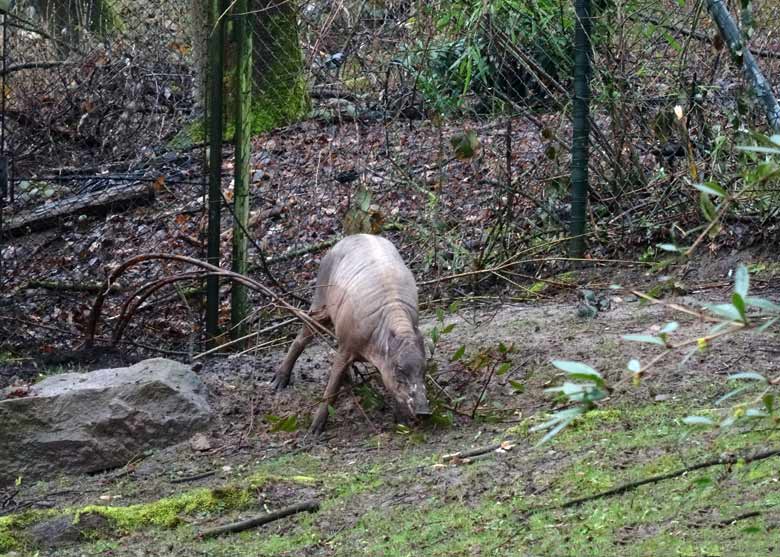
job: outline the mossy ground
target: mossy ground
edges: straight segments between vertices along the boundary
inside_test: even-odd
[[[99,512],[111,519],[116,531],[81,544],[52,550],[51,555],[225,555],[373,555],[377,556],[542,555],[700,556],[769,555],[780,552],[780,458],[727,466],[712,466],[563,509],[565,502],[682,469],[723,454],[741,454],[780,445],[780,430],[771,428],[715,433],[690,429],[681,422],[684,416],[708,411],[714,399],[725,391],[723,361],[729,359],[762,373],[773,369],[751,337],[692,361],[683,371],[671,360],[637,388],[627,389],[608,404],[576,422],[547,445],[535,447],[540,434],[529,432],[540,411],[551,407],[541,391],[561,379],[545,363],[551,356],[587,361],[612,378],[619,376],[628,356],[642,354],[643,348],[622,343],[619,335],[645,329],[668,319],[664,309],[625,303],[593,321],[577,320],[572,303],[506,308],[486,322],[461,323],[437,346],[442,371],[451,352],[464,341],[472,348],[512,340],[521,348],[515,357],[523,363],[507,375],[527,386],[521,393],[510,389],[502,377],[491,383],[485,406],[508,408],[503,421],[458,417],[451,428],[424,427],[412,433],[395,430],[385,409],[367,410],[371,423],[346,399],[338,405],[324,442],[296,446],[299,434],[259,432],[241,449],[202,457],[185,452],[162,458],[143,475],[63,481],[35,485],[38,494],[75,485],[99,484],[98,493],[122,494],[125,500],[95,506],[96,495],[82,497],[84,504],[0,519],[0,544],[25,552],[17,535],[38,518],[56,513]],[[308,408],[321,390],[324,351],[315,349],[304,358],[294,390],[274,399],[262,384],[249,382],[241,387],[261,402],[260,412],[281,415],[292,408]],[[322,502],[318,513],[295,515],[253,530],[206,540],[196,537],[201,530],[312,498]],[[508,453],[493,454],[469,464],[444,464],[441,455],[510,437],[516,444]],[[469,399],[482,383],[461,369],[444,384]],[[194,485],[169,483],[172,471],[185,469],[187,473],[205,468],[224,471]],[[228,399],[222,390],[223,427],[249,417],[233,413],[244,399]],[[244,377],[233,361],[233,376],[220,378],[238,391]]]

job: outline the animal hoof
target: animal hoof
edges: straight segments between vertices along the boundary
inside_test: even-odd
[[[319,437],[323,433],[328,416],[327,407],[326,405],[324,409],[320,408],[311,425],[309,429],[308,434],[314,437]]]
[[[289,386],[290,382],[290,378],[281,377],[277,374],[271,382],[273,389],[278,392],[284,389]]]
[[[309,429],[309,435],[316,437],[319,437],[323,433],[325,426],[325,420],[316,419],[311,425]]]

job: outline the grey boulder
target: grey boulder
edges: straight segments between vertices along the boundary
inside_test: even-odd
[[[31,387],[24,397],[0,400],[0,487],[10,483],[20,476],[25,480],[40,479],[62,474],[97,472],[121,466],[142,455],[147,449],[165,447],[182,441],[208,426],[212,413],[206,397],[206,387],[187,365],[163,358],[144,360],[130,367],[99,370],[87,373],[68,373],[50,377]]]

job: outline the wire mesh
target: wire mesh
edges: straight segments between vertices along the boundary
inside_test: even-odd
[[[249,224],[251,273],[304,299],[324,249],[346,232],[383,230],[399,244],[418,275],[427,279],[497,264],[519,251],[560,241],[569,212],[568,193],[573,6],[567,2],[358,0],[257,0],[249,4],[253,44],[253,102],[252,197]],[[20,293],[28,305],[54,291],[31,286],[41,281],[85,283],[130,254],[161,249],[199,255],[203,248],[201,117],[206,34],[204,2],[173,0],[150,4],[126,0],[18,1],[5,21],[5,152],[11,160],[9,190],[3,210],[3,279],[6,291]],[[700,218],[696,196],[684,185],[693,160],[701,174],[724,172],[731,163],[717,157],[741,130],[763,127],[762,113],[701,2],[594,2],[591,191],[592,256],[666,239],[670,228],[696,226]],[[754,30],[748,41],[767,77],[777,75],[780,64],[776,4],[753,5]],[[225,138],[230,139],[235,97],[233,8],[226,2]],[[186,327],[172,315],[186,306],[196,320],[198,304],[185,292],[186,301],[140,321],[137,338]],[[87,212],[56,213],[55,207],[110,192],[121,197]],[[222,266],[229,267],[231,214],[226,209],[222,224]],[[71,331],[78,329],[79,312],[63,317],[50,311],[42,325],[65,320]],[[40,211],[45,218],[38,232],[18,222],[29,211]],[[222,191],[228,208],[233,196],[228,153]],[[69,293],[70,299],[56,308],[83,308],[85,296]],[[164,270],[156,263],[134,279],[157,277]],[[675,105],[681,105],[686,115],[684,129],[675,119]],[[223,296],[220,315],[227,328],[227,298]],[[482,286],[471,284],[460,293],[477,294]],[[777,192],[760,192],[767,204]],[[749,19],[734,12],[745,28]],[[23,309],[27,320],[39,314]]]
[[[20,0],[3,17],[5,36],[3,43],[3,153],[9,161],[9,182],[2,209],[0,282],[3,290],[0,337],[13,346],[51,353],[82,338],[89,306],[108,270],[138,252],[178,250],[199,255],[202,250],[203,204],[202,84],[203,18],[195,2],[176,0],[150,3],[131,0]],[[142,315],[136,332],[165,330],[174,347],[186,345],[200,321],[194,307],[190,316],[179,305],[160,305],[160,315]],[[164,271],[151,265],[129,276],[122,289],[130,289],[134,281],[149,280]]]

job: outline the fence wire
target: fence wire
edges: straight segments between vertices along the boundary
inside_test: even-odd
[[[323,250],[344,233],[382,230],[396,241],[419,277],[429,281],[453,273],[489,268],[515,255],[562,241],[568,216],[570,110],[574,17],[571,2],[355,0],[257,1],[251,3],[253,51],[253,129],[251,211],[249,223],[251,273],[305,299]],[[130,254],[162,250],[193,255],[203,254],[202,158],[203,64],[208,27],[204,24],[205,3],[175,0],[151,4],[121,0],[24,1],[17,2],[5,22],[5,153],[10,159],[11,181],[3,212],[3,287],[23,299],[21,318],[77,331],[87,295],[33,286],[47,280],[56,288],[86,284]],[[724,177],[736,160],[726,153],[744,130],[763,127],[762,113],[707,13],[706,2],[618,1],[607,3],[594,15],[590,240],[593,257],[667,241],[670,232],[702,224],[697,195],[689,185],[692,164],[699,176]],[[177,338],[173,345],[182,348],[200,311],[193,287],[149,308],[129,337],[138,339]],[[769,2],[752,5],[752,17],[731,11],[744,29],[753,24],[748,43],[770,81],[780,71],[780,7]],[[235,83],[234,12],[226,2],[225,138],[231,139]],[[90,211],[56,213],[58,206],[109,192],[120,197]],[[455,293],[478,298],[506,276],[487,278],[457,287]],[[231,212],[223,211],[222,267],[230,266]],[[226,148],[222,195],[232,201],[231,150]],[[156,264],[127,279],[139,282],[176,270]],[[747,207],[776,204],[776,188],[769,184]],[[50,220],[38,232],[18,219],[39,210]],[[269,318],[264,301],[256,299],[255,322]],[[435,284],[424,291],[430,300],[442,295]],[[521,271],[534,275],[540,268],[530,261]],[[227,328],[227,296],[219,312]],[[677,121],[675,106],[685,113],[684,125]],[[52,292],[65,299],[51,305]]]
[[[0,337],[10,345],[45,353],[76,343],[83,337],[89,306],[108,270],[140,252],[185,250],[195,254],[202,250],[203,204],[203,176],[202,111],[199,57],[205,52],[201,15],[194,13],[192,1],[170,0],[150,3],[131,0],[19,0],[3,18],[3,153],[9,165],[8,187],[4,199],[0,231],[2,303]],[[164,331],[174,347],[185,346],[200,320],[194,307],[188,316],[179,305],[163,304],[153,317],[148,309],[140,313],[136,338],[155,338],[154,334]],[[127,277],[122,291],[163,273],[159,265],[145,267]]]

